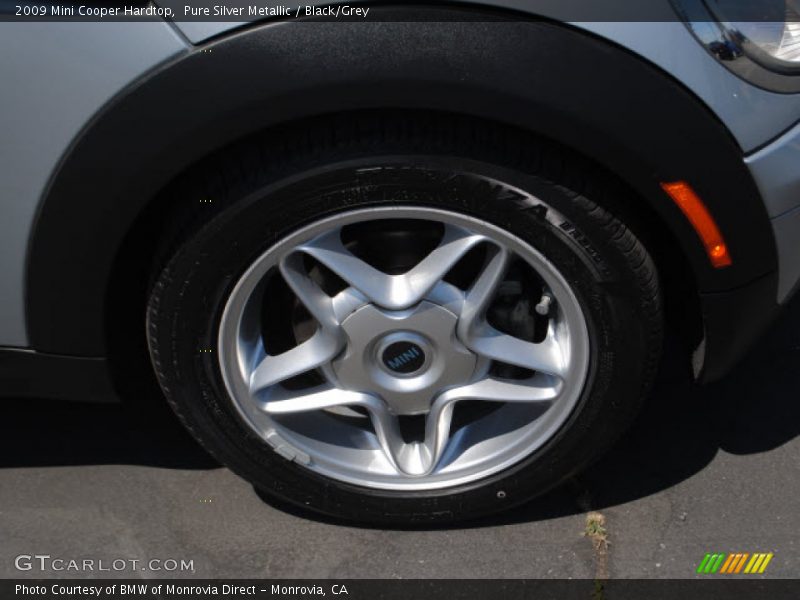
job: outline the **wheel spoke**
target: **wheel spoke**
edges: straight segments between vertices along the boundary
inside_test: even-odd
[[[262,411],[274,415],[299,413],[346,406],[364,406],[377,400],[367,394],[340,389],[328,384],[325,384],[299,392],[286,390],[278,387],[271,388],[260,404]]]
[[[321,328],[311,338],[297,346],[283,353],[276,355],[268,355],[262,359],[250,376],[250,393],[256,393],[287,379],[317,368],[331,360],[341,349],[343,342],[340,336],[333,335]]]
[[[349,287],[342,291],[332,298],[332,306],[335,322],[340,323],[349,315],[369,303],[365,296],[353,287]]]
[[[495,294],[496,289],[503,280],[508,267],[509,259],[508,253],[504,248],[496,247],[494,254],[486,264],[466,295],[459,322],[458,333],[462,340],[469,338],[474,327],[483,321],[487,309]]]
[[[339,324],[334,308],[333,299],[329,296],[314,282],[306,271],[303,264],[302,255],[293,253],[283,259],[280,264],[280,271],[286,282],[300,301],[317,321],[323,329],[329,330],[338,329]]]
[[[409,308],[422,300],[445,274],[472,248],[487,239],[483,236],[469,233],[457,227],[448,226],[439,245],[409,272],[399,275],[390,275],[380,271],[354,255],[341,243],[340,230],[333,231],[298,249],[316,259],[362,293],[372,302],[387,309],[398,310]]]
[[[393,452],[399,456],[398,464],[406,474],[420,476],[427,475],[434,471],[445,452],[450,438],[450,430],[454,409],[457,402],[463,400],[478,400],[502,402],[551,403],[559,396],[562,383],[549,378],[535,377],[528,381],[518,382],[505,381],[490,377],[474,383],[449,390],[441,394],[434,402],[426,420],[425,439],[423,443],[401,444]]]
[[[369,394],[340,389],[330,385],[322,385],[302,392],[292,392],[278,388],[271,389],[266,400],[262,401],[261,407],[264,412],[275,415],[299,413],[348,406],[358,406],[367,410],[380,446],[386,457],[399,473],[409,476],[422,476],[434,467],[426,444],[414,443],[406,443],[403,439],[397,418],[389,410],[383,401]]]
[[[429,472],[431,462],[425,445],[417,442],[411,443],[406,443],[403,438],[397,417],[391,413],[383,402],[379,400],[365,407],[369,412],[375,432],[385,456],[388,458],[398,473],[408,476],[421,476]]]
[[[475,329],[465,343],[473,351],[486,357],[505,363],[562,378],[566,376],[566,367],[562,354],[560,345],[551,329],[542,342],[535,343],[526,341],[501,332],[484,322]]]
[[[487,323],[485,319],[486,311],[494,296],[496,289],[503,280],[509,263],[508,251],[498,247],[470,289],[466,294],[457,330],[457,335],[465,345],[473,351],[488,358],[528,369],[562,377],[565,371],[561,349],[552,332],[540,343],[529,342],[501,332]]]
[[[473,248],[479,244],[490,241],[483,236],[467,232],[460,228],[448,225],[445,229],[444,235],[439,245],[408,273],[401,276],[407,279],[414,299],[413,304],[420,300]]]
[[[450,431],[454,409],[457,402],[464,400],[478,400],[504,402],[550,403],[558,397],[562,383],[549,379],[543,379],[549,384],[544,384],[537,377],[525,382],[512,382],[489,377],[474,383],[451,389],[440,394],[434,402],[426,420],[425,448],[426,468],[423,474],[429,474],[435,469],[445,452],[450,439]]]
[[[391,413],[383,401],[369,394],[340,389],[330,385],[321,385],[309,390],[294,392],[274,387],[269,390],[267,398],[261,402],[261,407],[264,412],[274,415],[300,413],[349,406],[358,406],[367,410],[380,446],[385,456],[399,473],[408,476],[424,476],[432,471],[446,444],[450,416],[453,412],[448,404],[441,407],[436,418],[437,424],[426,436],[425,442],[406,443],[402,436],[397,417]],[[443,440],[437,453],[438,440]],[[432,423],[432,415],[428,415],[428,423]]]
[[[344,290],[331,299],[304,271],[301,255],[291,255],[281,262],[280,269],[282,275],[297,297],[319,323],[318,331],[308,340],[278,355],[266,355],[253,370],[250,376],[250,392],[255,394],[294,376],[313,370],[326,364],[338,354],[345,345],[344,337],[339,326],[341,320],[366,302],[365,298],[355,290],[351,288]]]
[[[502,402],[552,403],[558,397],[564,384],[559,380],[551,377],[534,376],[526,380],[508,380],[495,378],[490,376],[476,382],[448,390],[439,395],[434,404],[441,403],[455,402],[465,400],[477,400]]]
[[[450,437],[450,431],[455,404],[456,400],[444,399],[441,401],[434,402],[426,421],[425,444],[429,458],[427,467],[427,473],[432,472],[437,466],[447,447]]]

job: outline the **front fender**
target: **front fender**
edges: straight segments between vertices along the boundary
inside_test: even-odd
[[[551,138],[585,155],[625,180],[671,231],[701,293],[732,289],[776,270],[775,246],[766,212],[734,138],[705,105],[672,78],[640,58],[609,43],[569,27],[541,21],[467,21],[439,8],[441,19],[425,22],[278,22],[246,30],[211,42],[151,73],[110,103],[81,134],[53,177],[44,198],[30,248],[27,273],[27,326],[33,347],[40,351],[81,356],[105,356],[109,281],[122,241],[137,217],[172,178],[205,155],[251,133],[289,121],[346,111],[383,108],[454,112],[502,122]],[[710,267],[702,245],[681,213],[662,192],[659,181],[688,180],[706,202],[726,238],[735,264],[718,271]]]

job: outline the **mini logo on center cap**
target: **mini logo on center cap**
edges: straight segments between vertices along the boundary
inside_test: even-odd
[[[425,363],[425,355],[423,350],[416,344],[405,341],[400,341],[389,345],[384,351],[382,357],[383,362],[388,369],[395,372],[405,374],[413,373],[423,367]]]

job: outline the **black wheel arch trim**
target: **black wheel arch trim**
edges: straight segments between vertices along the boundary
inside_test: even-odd
[[[770,327],[781,312],[774,293],[777,285],[777,273],[770,273],[734,290],[701,294],[704,335],[703,341],[694,353],[693,360],[693,369],[696,379],[702,383],[708,383],[721,379],[746,356],[748,351],[766,329]]]
[[[32,347],[43,352],[81,356],[106,356],[105,320],[108,312],[110,277],[124,237],[143,210],[176,175],[210,153],[249,134],[282,123],[327,114],[378,108],[452,112],[501,122],[552,139],[588,157],[626,181],[669,228],[688,262],[698,290],[705,294],[733,289],[776,270],[776,251],[766,211],[734,138],[703,103],[664,72],[622,48],[570,27],[543,21],[466,22],[441,20],[428,22],[312,23],[268,23],[218,39],[156,70],[118,96],[90,123],[63,158],[44,195],[30,245],[26,275],[27,327]],[[704,200],[725,236],[735,264],[727,269],[713,270],[689,223],[659,187],[659,181],[688,180]]]

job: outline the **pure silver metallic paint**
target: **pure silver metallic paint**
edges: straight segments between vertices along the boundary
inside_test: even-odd
[[[0,170],[0,345],[23,347],[29,345],[25,325],[25,266],[27,249],[41,197],[62,156],[79,133],[99,110],[121,90],[158,64],[186,50],[186,45],[171,27],[161,21],[128,23],[118,22],[86,22],[0,23]],[[81,198],[75,198],[76,207],[80,206]]]

